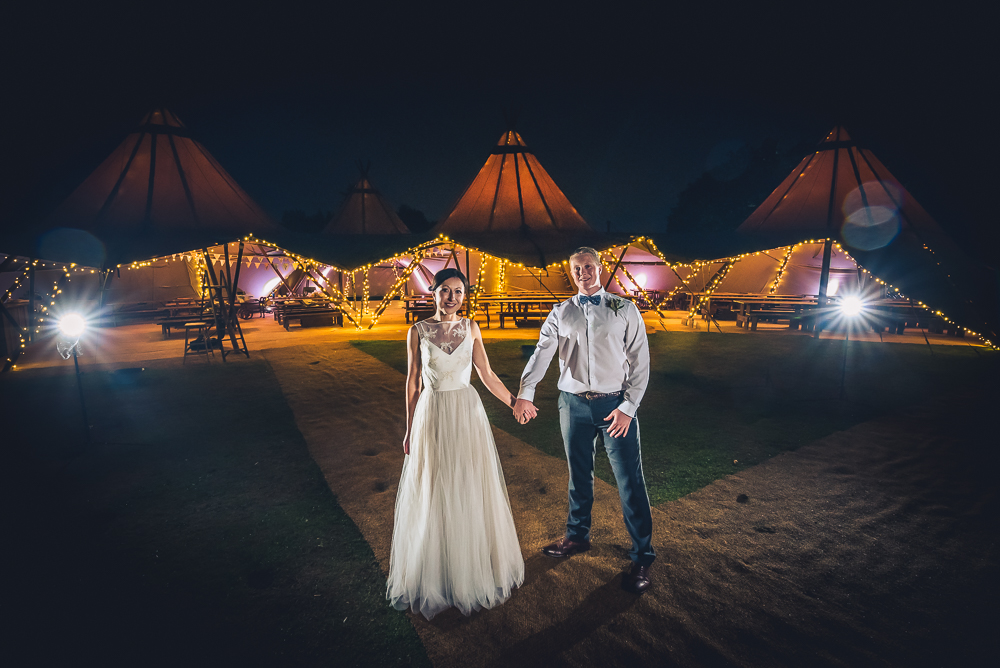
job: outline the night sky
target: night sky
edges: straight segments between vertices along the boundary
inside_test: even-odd
[[[62,200],[124,137],[152,105],[172,108],[237,181],[277,220],[285,210],[337,210],[347,183],[357,180],[356,159],[372,161],[371,179],[395,207],[405,203],[439,220],[474,176],[505,129],[503,110],[517,111],[517,128],[567,196],[594,227],[622,232],[662,232],[679,191],[739,145],[757,146],[769,136],[782,148],[819,140],[838,122],[869,147],[944,227],[969,251],[989,260],[988,244],[1000,242],[995,205],[997,170],[996,42],[985,17],[947,7],[935,13],[913,14],[913,6],[823,3],[820,11],[803,5],[690,3],[685,5],[607,3],[594,12],[568,2],[545,9],[512,3],[434,10],[421,3],[332,6],[321,13],[295,9],[288,3],[221,9],[175,4],[98,10],[81,2],[68,8],[22,7],[5,17],[1,42],[4,78],[0,212],[4,228],[38,220]]]

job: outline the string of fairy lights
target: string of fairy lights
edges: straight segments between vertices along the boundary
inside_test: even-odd
[[[331,299],[359,331],[367,321],[369,330],[378,323],[392,301],[403,292],[413,273],[428,258],[440,259],[449,253],[457,259],[456,252],[479,254],[475,285],[470,296],[469,318],[476,314],[488,266],[495,266],[497,292],[506,293],[512,268],[533,269],[523,264],[488,254],[475,247],[463,245],[443,235],[386,258],[350,269],[301,256],[264,239],[249,235],[242,242],[259,246],[263,255],[246,256],[241,260],[249,267],[262,266],[266,261],[281,279],[265,297],[273,298],[291,276],[282,275],[275,265],[276,261],[293,271],[298,270]],[[223,254],[216,252],[192,251],[121,264],[107,270],[28,258],[8,257],[15,271],[21,269],[0,299],[0,303],[6,303],[18,293],[30,289],[31,270],[61,270],[61,274],[50,287],[35,285],[37,316],[32,334],[40,333],[65,293],[62,283],[71,281],[74,275],[104,274],[117,270],[138,270],[166,262],[192,262],[199,292],[204,290],[208,262],[223,263]],[[690,290],[682,276],[694,277],[721,264],[708,283],[692,302],[688,315],[689,320],[722,284],[735,266],[746,257],[760,255],[762,250],[715,260],[687,262],[669,262],[651,238],[640,236],[631,239],[627,245],[648,251],[676,274],[682,285],[673,286],[657,304],[623,263],[616,265],[643,299],[662,316],[662,304],[667,303],[682,289]],[[795,251],[804,245],[826,243],[827,239],[811,239],[787,246],[767,293],[773,295],[778,293]],[[370,302],[372,286],[370,272],[375,267],[392,267],[393,281],[376,308],[372,308]],[[919,300],[911,300],[913,304],[938,317],[948,325],[978,339],[993,350],[1000,350],[1000,346],[981,333],[957,323],[941,311]],[[872,274],[858,263],[837,241],[832,246],[885,290],[886,294],[908,299],[897,287]],[[609,273],[622,246],[615,246],[599,252],[601,262]],[[625,296],[631,293],[616,271],[613,278]],[[28,328],[18,330],[20,349],[26,348]],[[566,269],[567,261],[549,263],[543,270]],[[341,277],[341,287],[336,286],[327,276],[336,271]],[[16,355],[7,355],[7,365],[12,366]],[[934,251],[924,243],[923,248],[933,255]]]
[[[797,244],[788,246],[785,254],[780,263],[774,279],[769,289],[768,294],[771,295],[775,294],[783,276],[790,259],[794,251],[800,244]]]

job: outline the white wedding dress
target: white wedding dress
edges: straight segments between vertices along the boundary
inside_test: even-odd
[[[393,606],[401,610],[408,607],[429,619],[451,606],[466,614],[503,603],[524,579],[524,565],[512,517],[506,487],[489,422],[478,393],[471,385],[473,339],[468,319],[453,322],[417,322],[423,385],[413,416],[409,454],[405,458],[397,494],[387,593]]]

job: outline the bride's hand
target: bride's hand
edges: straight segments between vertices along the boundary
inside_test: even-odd
[[[410,436],[406,435],[403,440],[403,447],[404,455],[409,455],[410,449]]]
[[[517,399],[513,408],[513,413],[516,420],[521,424],[525,424],[532,419],[537,416],[537,409],[532,402],[524,399]]]

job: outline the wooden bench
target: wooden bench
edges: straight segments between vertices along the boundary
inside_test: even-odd
[[[159,304],[141,303],[134,304],[125,304],[113,310],[110,314],[113,326],[117,327],[122,322],[147,322],[155,320],[158,315],[162,313],[162,308]]]
[[[756,331],[758,322],[775,322],[781,320],[788,320],[790,328],[797,328],[801,323],[806,322],[809,318],[814,317],[795,309],[775,308],[769,308],[765,309],[750,309],[737,313],[736,320],[737,327],[748,326],[749,331]]]
[[[290,307],[275,310],[275,318],[288,332],[291,321],[298,321],[301,327],[330,326],[336,325],[343,326],[343,314],[339,309],[324,307],[306,307],[302,308]]]
[[[512,319],[515,323],[533,320],[543,321],[559,301],[533,300],[527,300],[519,299],[498,302],[499,309],[497,314],[500,322],[500,327],[504,328],[505,320]]]
[[[403,298],[406,323],[415,322],[434,315],[436,310],[432,295],[408,295]]]
[[[171,332],[171,328],[175,327],[179,328],[195,319],[193,315],[188,315],[182,316],[160,318],[155,321],[161,326],[163,338],[169,338]]]

